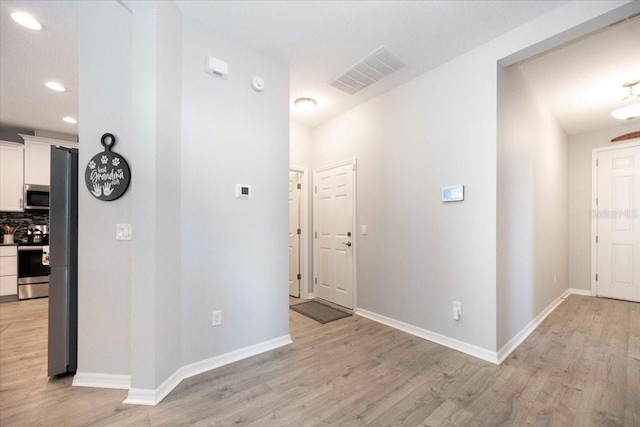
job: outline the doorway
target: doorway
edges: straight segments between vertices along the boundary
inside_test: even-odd
[[[301,278],[300,261],[300,239],[301,235],[300,212],[300,194],[301,190],[300,175],[297,171],[290,171],[289,172],[289,228],[288,239],[289,261],[289,295],[293,297],[300,297],[300,282]]]
[[[592,294],[603,297],[640,302],[640,141],[632,143],[610,147],[597,148],[593,150],[593,198],[592,235],[594,244],[592,248],[592,265],[595,270],[592,275]]]
[[[289,228],[288,235],[289,257],[289,296],[297,298],[306,299],[311,297],[309,290],[309,255],[310,251],[309,244],[309,237],[310,231],[308,214],[309,210],[309,187],[308,168],[296,166],[290,166],[289,173]]]
[[[356,248],[355,229],[355,216],[356,160],[351,160],[346,162],[317,169],[314,173],[314,292],[316,297],[350,309],[355,308],[355,252]]]

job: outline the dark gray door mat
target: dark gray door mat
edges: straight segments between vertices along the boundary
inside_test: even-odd
[[[321,303],[314,300],[290,306],[290,309],[308,317],[321,323],[324,324],[350,316],[351,314],[342,311]]]

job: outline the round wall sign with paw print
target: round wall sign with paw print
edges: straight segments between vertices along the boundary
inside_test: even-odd
[[[101,144],[105,148],[104,152],[96,154],[90,161],[87,166],[85,172],[85,182],[90,193],[99,200],[108,201],[116,200],[125,193],[129,185],[131,176],[129,166],[125,159],[119,154],[112,151],[112,148],[116,141],[115,136],[109,133],[105,133],[101,139]]]

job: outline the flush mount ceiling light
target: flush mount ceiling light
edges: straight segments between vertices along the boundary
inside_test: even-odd
[[[77,123],[77,120],[75,118],[71,117],[64,117],[62,120],[68,123],[75,124]]]
[[[640,83],[640,80],[623,84],[623,87],[629,88],[629,95],[625,97],[622,101],[628,103],[629,105],[615,110],[610,114],[615,118],[621,120],[628,120],[633,119],[640,116],[640,94],[634,94],[633,91],[634,86]]]
[[[66,91],[65,87],[64,87],[60,84],[56,82],[50,81],[51,82],[46,82],[45,85],[49,88],[55,91],[63,92]]]
[[[23,12],[15,12],[10,15],[13,20],[19,24],[29,29],[34,30],[38,30],[36,31],[42,30],[42,26],[35,18],[28,14]]]
[[[317,106],[317,102],[314,99],[310,98],[299,98],[294,102],[295,106],[303,112],[308,112],[312,110]]]

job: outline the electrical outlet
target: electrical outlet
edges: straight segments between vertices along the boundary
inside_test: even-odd
[[[222,324],[222,315],[221,311],[213,311],[212,314],[212,326],[218,326]]]
[[[453,303],[453,319],[457,321],[460,319],[461,313],[461,302],[455,301]]]
[[[116,240],[131,240],[131,224],[116,224]]]

